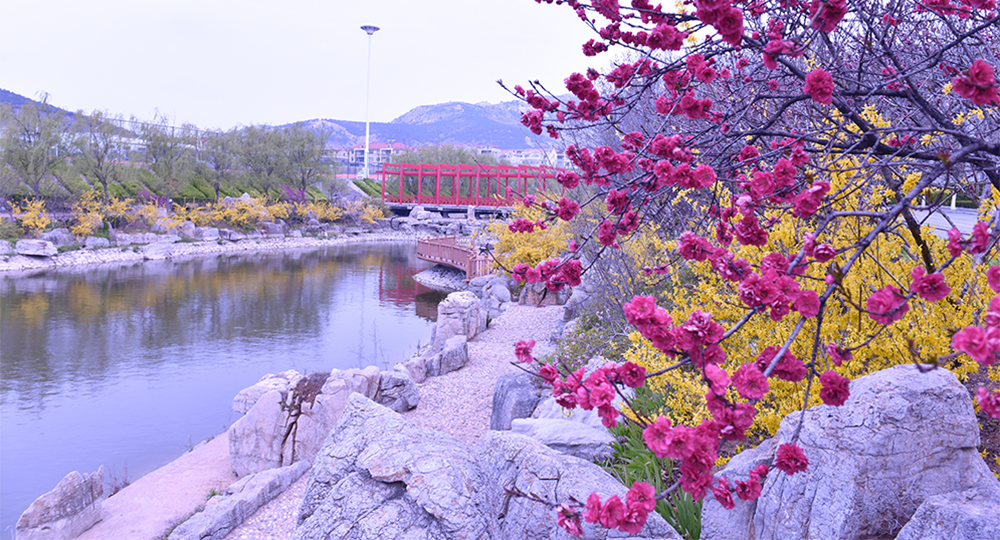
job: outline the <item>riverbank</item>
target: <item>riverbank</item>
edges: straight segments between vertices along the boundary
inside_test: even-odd
[[[330,246],[384,242],[413,242],[418,235],[406,232],[375,229],[367,231],[359,230],[355,232],[328,237],[267,236],[236,241],[218,240],[196,241],[175,241],[169,244],[171,248],[168,258],[176,260],[212,255],[320,248]],[[9,275],[24,272],[79,266],[109,264],[138,264],[150,259],[144,248],[152,244],[67,251],[50,257],[11,255],[0,259],[0,272]]]

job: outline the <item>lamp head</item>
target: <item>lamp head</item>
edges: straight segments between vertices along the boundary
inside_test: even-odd
[[[361,26],[362,31],[363,30],[370,36],[380,29],[379,28],[375,26],[369,25],[368,25]]]

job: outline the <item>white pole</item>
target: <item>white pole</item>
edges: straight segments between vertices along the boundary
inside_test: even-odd
[[[369,165],[369,150],[370,130],[369,115],[370,93],[370,76],[371,42],[371,36],[380,28],[370,25],[366,25],[361,27],[368,35],[369,39],[368,44],[368,57],[366,91],[366,130],[364,156],[364,178],[370,178]]]

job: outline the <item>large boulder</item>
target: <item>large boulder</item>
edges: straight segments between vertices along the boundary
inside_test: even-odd
[[[102,466],[97,472],[87,475],[83,475],[76,471],[69,473],[59,482],[54,490],[36,499],[20,517],[15,528],[15,540],[69,540],[75,538],[101,520],[101,503],[103,499],[104,471]]]
[[[37,257],[51,257],[56,255],[58,251],[55,245],[51,241],[32,239],[24,239],[16,241],[15,250],[17,254],[21,255]]]
[[[519,370],[501,375],[497,380],[493,397],[490,430],[511,430],[511,420],[530,417],[541,398],[540,389],[534,382],[535,376]]]
[[[953,540],[994,540],[1000,537],[1000,490],[991,490],[987,488],[953,492],[948,494],[931,496],[924,501],[911,519],[897,535],[896,540],[920,540],[934,538]]]
[[[174,529],[168,536],[168,540],[221,540],[253,514],[258,509],[280,494],[309,470],[309,463],[300,461],[292,465],[264,471],[247,476],[228,487],[221,495],[209,499],[204,510],[195,514],[189,519]]]
[[[76,243],[76,237],[66,228],[58,228],[51,231],[44,232],[38,235],[37,239],[50,242],[58,248],[59,247]]]
[[[569,538],[557,525],[555,511],[549,506],[575,499],[584,501],[593,490],[605,497],[616,494],[624,498],[625,488],[607,473],[593,464],[554,451],[524,437],[504,432],[491,432],[473,447],[440,432],[420,430],[394,412],[354,393],[341,419],[316,458],[308,482],[294,538],[300,540],[335,538],[475,539],[496,540],[511,538]],[[676,533],[655,513],[638,537],[676,539]],[[517,489],[545,501],[513,496],[507,491]],[[605,537],[585,524],[585,538]]]
[[[169,241],[161,241],[150,244],[142,250],[144,260],[162,260],[171,258],[174,250],[173,242]]]
[[[83,243],[83,247],[87,249],[95,249],[106,248],[110,246],[110,242],[107,238],[91,236],[89,236],[84,239]]]
[[[519,418],[511,421],[511,432],[525,435],[554,450],[590,461],[600,461],[609,459],[614,455],[610,444],[615,441],[606,429],[593,427],[579,422],[561,419],[543,419]]]
[[[464,335],[467,339],[471,339],[486,328],[486,317],[479,300],[472,292],[466,291],[450,293],[438,306],[438,319],[432,331],[431,343],[433,351],[441,350],[449,339],[457,335]]]
[[[351,393],[356,392],[373,399],[379,392],[381,376],[378,367],[370,366],[364,369],[333,370],[329,373],[314,373],[303,377],[294,372],[285,372],[276,376],[265,377],[255,385],[240,392],[234,402],[234,410],[250,406],[247,414],[232,425],[229,431],[230,461],[234,472],[241,477],[268,469],[286,466],[301,460],[311,462],[331,430],[337,423]]]
[[[465,335],[456,335],[448,339],[443,345],[442,349],[437,353],[428,358],[425,363],[427,376],[439,376],[459,369],[467,363],[468,359],[468,353],[467,340]]]
[[[738,501],[737,512],[726,511],[709,495],[703,510],[703,539],[823,539],[828,538],[851,539],[895,536],[925,502],[936,496],[973,489],[986,493],[1000,493],[1000,485],[978,453],[979,429],[968,392],[951,372],[940,368],[924,373],[913,365],[900,365],[868,375],[850,383],[851,397],[840,407],[820,405],[784,418],[775,437],[746,454],[738,455],[719,475],[744,480],[752,465],[769,462],[778,446],[789,441],[803,420],[798,443],[811,463],[806,471],[791,476],[774,469],[766,478],[760,498],[753,503]],[[930,507],[927,512],[930,516],[941,511]]]
[[[565,287],[559,291],[549,291],[543,282],[533,283],[526,283],[523,287],[519,296],[519,303],[523,305],[541,306],[558,305],[565,305],[569,299],[573,289],[572,287]]]
[[[276,374],[268,374],[264,376],[255,384],[240,391],[234,399],[232,405],[232,410],[240,414],[247,414],[250,410],[263,395],[271,391],[278,391],[284,398],[303,376],[293,369]]]

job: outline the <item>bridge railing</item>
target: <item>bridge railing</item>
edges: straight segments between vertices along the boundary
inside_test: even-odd
[[[526,195],[547,191],[550,186],[563,192],[562,186],[555,182],[556,175],[563,170],[547,167],[499,165],[396,164],[386,163],[381,170],[383,200],[388,203],[473,205],[477,206],[504,207],[513,206]]]
[[[419,238],[417,245],[417,255],[419,259],[457,268],[466,272],[466,281],[489,274],[492,269],[490,256],[476,254],[474,246],[461,243],[456,236],[446,236],[433,238]]]

